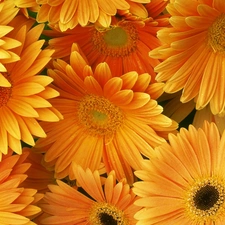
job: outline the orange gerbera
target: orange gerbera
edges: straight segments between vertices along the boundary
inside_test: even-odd
[[[164,110],[165,111],[163,111],[165,115],[174,120],[181,125],[182,125],[181,121],[187,120],[188,124],[188,125],[192,123],[193,117],[195,113],[195,104],[193,100],[186,103],[182,103],[180,100],[181,93],[179,92],[177,92],[173,94],[169,94],[165,93],[161,96],[160,97],[158,101],[161,104],[163,104]]]
[[[187,127],[187,125],[192,124],[197,128],[201,128],[204,123],[204,121],[213,122],[217,125],[217,126],[220,133],[221,135],[225,129],[225,114],[223,113],[215,115],[211,112],[209,104],[207,106],[200,110],[195,110],[195,102],[192,100],[186,103],[184,103],[180,102],[180,92],[178,92],[171,95],[172,94],[165,94],[160,97],[158,101],[162,101],[162,100],[167,102],[166,104],[162,104],[164,105],[164,109],[163,114],[176,121],[180,126],[184,126]]]
[[[85,172],[80,166],[77,169],[73,168],[73,172],[77,178],[78,182],[83,189],[90,197],[81,193],[76,187],[71,187],[59,180],[57,181],[58,185],[49,185],[50,192],[46,192],[44,199],[46,204],[41,204],[43,211],[50,215],[41,221],[42,225],[54,224],[65,225],[79,225],[83,224],[90,225],[121,224],[126,225],[135,225],[136,221],[133,217],[134,213],[138,211],[140,207],[133,204],[136,199],[136,197],[124,179],[117,183],[116,182],[116,177],[114,172],[111,172],[108,177],[101,181],[102,178],[97,171],[92,173],[88,168]],[[102,181],[104,187],[102,187]]]
[[[152,76],[146,73],[139,75],[135,72],[126,73],[120,77],[113,77],[107,63],[100,63],[93,72],[91,68],[77,51],[72,51],[69,64],[61,60],[53,61],[54,69],[48,69],[48,75],[54,79],[54,88],[60,92],[60,97],[51,100],[52,105],[56,107],[64,116],[64,120],[54,123],[41,123],[47,134],[47,138],[39,139],[36,143],[35,148],[40,148],[40,150],[46,152],[45,159],[51,166],[55,165],[56,177],[61,178],[69,175],[69,166],[73,160],[84,168],[89,168],[93,171],[99,168],[102,157],[106,166],[107,171],[115,170],[119,180],[126,176],[130,183],[133,179],[133,175],[131,167],[136,169],[140,167],[140,162],[142,159],[141,153],[147,156],[151,156],[152,148],[166,141],[160,135],[175,130],[177,126],[168,118],[161,114],[162,108],[155,100],[151,99],[151,88],[148,87]]]
[[[161,30],[158,34],[159,39],[165,44],[149,53],[151,57],[165,60],[160,65],[156,66],[155,70],[158,74],[156,78],[159,82],[166,81],[165,91],[169,93],[176,92],[183,89],[181,101],[186,102],[195,99],[197,109],[202,109],[209,103],[213,114],[222,113],[225,109],[225,76],[223,75],[225,72],[225,59],[224,55],[225,43],[224,27],[225,21],[225,2],[222,0],[174,0],[168,5],[167,10],[171,15],[170,22],[172,27]]]
[[[126,72],[135,71],[139,73],[148,72],[152,77],[152,82],[154,82],[155,74],[154,67],[159,64],[159,60],[153,59],[149,57],[149,51],[161,45],[156,36],[157,31],[167,24],[168,18],[163,18],[156,20],[149,18],[144,21],[143,19],[137,18],[130,20],[124,18],[120,19],[116,17],[113,17],[111,26],[107,28],[102,28],[92,25],[85,27],[78,26],[74,29],[65,33],[59,35],[63,37],[54,38],[49,41],[49,47],[55,50],[53,57],[56,58],[65,58],[66,61],[70,54],[71,47],[73,43],[78,43],[88,60],[91,66],[94,68],[101,62],[106,62],[109,66],[114,76],[120,76]]]
[[[18,39],[22,44],[22,46],[15,49],[15,53],[20,56],[20,60],[16,62],[5,64],[7,72],[2,73],[5,78],[10,83],[11,87],[0,87],[0,159],[2,154],[6,154],[9,147],[20,155],[22,151],[21,144],[21,140],[30,145],[35,145],[32,135],[39,137],[46,137],[45,133],[39,124],[37,120],[52,121],[57,121],[62,118],[60,113],[55,109],[51,105],[47,100],[54,97],[58,96],[59,93],[48,86],[48,84],[52,82],[53,79],[47,76],[42,75],[38,75],[51,58],[52,52],[51,50],[41,50],[45,40],[38,40],[39,37],[43,30],[44,25],[39,25],[31,28],[34,22],[29,20],[22,16],[18,16],[9,24],[16,28],[9,34],[18,37]]]
[[[97,23],[104,27],[109,27],[111,22],[111,17],[117,13],[117,10],[128,10],[130,7],[130,3],[136,2],[136,4],[132,6],[138,8],[141,3],[147,3],[151,0],[128,0],[130,1],[122,0],[110,0],[106,1],[96,0],[88,1],[90,0],[61,0],[57,1],[51,0],[37,0],[36,2],[42,5],[40,9],[37,16],[37,22],[44,22],[49,21],[50,25],[58,28],[62,31],[66,31],[68,29],[72,29],[78,25],[85,26],[90,23]]]
[[[8,154],[3,156],[2,161],[0,161],[0,200],[1,198],[0,205],[0,224],[3,225],[15,224],[26,225],[34,225],[34,223],[29,220],[34,217],[38,213],[42,210],[35,205],[43,196],[42,194],[36,194],[37,190],[23,187],[23,183],[27,176],[25,174],[31,164],[23,162],[29,154],[25,153],[20,156],[18,155],[12,155],[12,151],[9,150]]]
[[[197,225],[201,224],[208,225],[220,225],[224,224],[225,218],[225,168],[224,164],[225,156],[225,131],[220,138],[218,129],[215,124],[206,122],[203,127],[197,130],[194,126],[190,125],[188,130],[182,128],[177,136],[173,135],[169,135],[169,143],[165,143],[156,149],[156,157],[146,162],[142,170],[134,172],[142,181],[135,182],[133,192],[142,198],[134,203],[144,208],[134,215],[140,221],[136,224],[162,225],[173,224],[188,224]]]
[[[195,116],[193,121],[193,125],[197,128],[201,127],[205,120],[210,122],[214,122],[217,126],[220,133],[221,135],[225,129],[225,115],[224,113],[215,115],[213,115],[210,109],[209,105],[206,106],[206,107],[201,110],[196,111]]]
[[[54,183],[55,183],[54,172],[52,171],[47,170],[42,164],[43,158],[44,157],[43,154],[37,153],[32,150],[32,149],[25,147],[23,149],[23,153],[28,153],[28,157],[26,158],[25,162],[31,164],[31,165],[27,171],[26,172],[27,176],[28,176],[26,180],[23,183],[23,187],[38,189],[36,190],[40,193],[45,193],[48,189],[47,185]]]
[[[0,87],[10,87],[11,85],[1,72],[5,72],[7,71],[5,66],[4,65],[4,64],[14,62],[19,60],[20,58],[14,51],[13,53],[13,49],[21,45],[21,43],[13,37],[13,38],[8,37],[8,34],[14,29],[13,27],[8,25],[16,15],[17,14],[19,10],[18,9],[14,7],[14,5],[12,1],[2,1],[4,2],[0,2]]]

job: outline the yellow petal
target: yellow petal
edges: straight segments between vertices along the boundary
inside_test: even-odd
[[[19,101],[21,100],[14,99],[10,99],[10,100],[7,105],[13,112],[18,114],[19,115],[26,117],[37,117],[39,116],[37,112],[32,106],[25,102]]]

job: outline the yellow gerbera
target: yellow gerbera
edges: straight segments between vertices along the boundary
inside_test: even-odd
[[[21,43],[14,37],[11,38],[7,35],[15,28],[13,27],[8,25],[16,15],[17,14],[19,10],[15,7],[12,1],[2,1],[4,2],[0,2],[0,87],[9,87],[11,86],[10,82],[6,79],[2,73],[7,71],[6,67],[4,65],[7,63],[18,61],[20,58],[14,51],[13,53],[13,49],[21,45]]]
[[[155,89],[149,88],[151,77],[148,73],[138,75],[137,72],[126,73],[120,77],[113,77],[108,65],[104,63],[99,64],[93,72],[90,67],[78,51],[72,51],[69,64],[61,60],[56,60],[53,64],[54,68],[48,70],[48,75],[54,79],[54,88],[60,92],[60,96],[50,101],[64,116],[64,120],[54,123],[41,123],[47,134],[47,138],[39,139],[36,143],[35,147],[46,153],[45,160],[55,167],[56,176],[61,179],[69,174],[69,166],[73,160],[85,168],[89,168],[93,171],[99,168],[102,157],[106,166],[107,171],[115,170],[119,180],[125,177],[132,183],[133,175],[131,167],[136,169],[140,167],[140,162],[142,158],[141,153],[149,157],[152,153],[152,148],[165,141],[164,135],[175,130],[177,126],[173,121],[161,114],[163,109],[151,97],[151,91]]]
[[[225,169],[224,165],[225,155],[225,132],[220,136],[218,129],[214,123],[205,122],[203,128],[196,129],[193,125],[189,125],[189,130],[182,128],[177,136],[173,135],[169,135],[169,143],[165,143],[156,149],[156,157],[143,164],[143,168],[135,173],[142,181],[135,182],[133,192],[141,197],[135,204],[144,208],[135,214],[135,218],[140,221],[136,225],[142,224],[157,225],[180,224],[188,224],[197,225],[201,224],[208,225],[220,225],[224,224],[225,218]]]
[[[59,180],[57,182],[58,185],[49,185],[50,192],[46,193],[44,198],[45,204],[40,204],[43,211],[49,215],[41,221],[42,225],[54,224],[65,225],[81,224],[96,225],[114,224],[135,225],[136,221],[133,217],[134,213],[138,211],[140,207],[133,204],[136,199],[136,197],[124,179],[117,183],[116,182],[116,177],[113,171],[102,182],[98,171],[92,172],[88,168],[85,172],[81,167],[75,168],[73,166],[73,172],[77,178],[78,182],[83,189],[90,197],[83,194],[75,187],[71,187]]]
[[[225,109],[225,75],[225,59],[224,55],[225,43],[224,27],[225,21],[225,2],[221,0],[205,0],[201,1],[195,0],[174,0],[168,5],[167,10],[171,15],[170,22],[172,27],[161,30],[158,34],[159,39],[164,43],[162,47],[154,50],[150,53],[151,57],[165,60],[160,65],[156,66],[155,70],[158,74],[156,79],[160,82],[166,81],[165,91],[169,93],[176,92],[183,89],[181,101],[186,102],[195,99],[197,109],[202,109],[209,103],[213,114],[222,113]]]
[[[3,154],[7,154],[8,146],[19,155],[22,151],[21,144],[21,140],[28,144],[33,146],[35,144],[32,135],[39,137],[46,137],[45,133],[39,124],[37,120],[50,121],[58,121],[62,116],[48,101],[48,99],[58,96],[60,94],[48,86],[52,81],[53,79],[47,76],[37,74],[45,67],[51,58],[52,50],[41,50],[45,40],[38,40],[39,37],[43,30],[44,25],[39,25],[31,28],[34,22],[25,18],[25,17],[21,15],[17,17],[10,23],[15,29],[9,34],[13,36],[16,35],[22,44],[21,46],[15,49],[15,53],[20,56],[20,60],[16,62],[5,64],[7,71],[1,74],[5,77],[12,87],[0,87],[0,160],[3,152]]]
[[[22,187],[23,183],[27,176],[25,174],[31,164],[23,162],[29,154],[25,153],[20,156],[18,155],[12,155],[12,151],[9,150],[8,154],[3,156],[2,161],[0,161],[0,224],[3,225],[15,224],[26,225],[36,225],[30,219],[34,217],[38,213],[42,210],[35,205],[43,196],[42,194],[37,194],[37,189],[26,188]]]

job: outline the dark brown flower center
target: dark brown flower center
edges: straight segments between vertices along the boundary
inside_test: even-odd
[[[193,199],[194,201],[194,203],[197,209],[204,210],[208,210],[214,206],[217,202],[218,201],[220,196],[219,197],[219,192],[215,187],[210,185],[206,185],[198,190],[195,195]]]
[[[225,184],[222,180],[217,178],[218,177],[208,177],[210,178],[199,179],[201,180],[196,180],[190,187],[190,188],[187,193],[186,200],[186,208],[188,216],[197,224],[205,224],[206,221],[217,221],[224,213]]]
[[[114,219],[112,215],[108,215],[107,213],[101,213],[99,214],[99,218],[100,220],[102,225],[117,225],[117,221]]]
[[[105,202],[96,202],[93,206],[90,211],[89,218],[90,225],[127,225],[129,224],[129,220],[128,219],[125,215],[124,212],[119,209],[115,206]]]

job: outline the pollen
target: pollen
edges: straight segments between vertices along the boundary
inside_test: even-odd
[[[129,224],[129,220],[126,217],[123,211],[117,208],[117,207],[110,204],[106,203],[103,202],[99,203],[96,202],[93,206],[90,211],[89,217],[90,225],[127,225]]]
[[[199,181],[197,181],[193,184],[188,192],[186,202],[186,208],[189,216],[195,221],[199,223],[202,223],[209,220],[213,221],[217,220],[224,211],[225,186],[224,182],[214,177],[210,177]]]
[[[85,95],[81,100],[78,109],[78,115],[79,121],[86,129],[87,133],[88,133],[93,136],[112,136],[119,128],[123,123],[124,119],[124,117],[123,113],[120,108],[115,105],[112,103],[107,99],[101,96],[89,95]]]
[[[120,25],[116,26],[112,26],[109,28],[101,30],[97,29],[94,31],[92,39],[93,46],[101,53],[104,55],[115,57],[122,57],[130,55],[132,52],[136,51],[137,45],[138,35],[136,27],[132,24],[128,22],[126,23],[121,23]]]
[[[223,13],[224,14],[220,14],[209,28],[208,33],[208,40],[209,44],[213,50],[214,52],[225,53],[225,14]]]
[[[0,87],[0,108],[6,105],[8,102],[12,94],[12,87]],[[3,74],[6,78],[7,78],[7,76]]]

